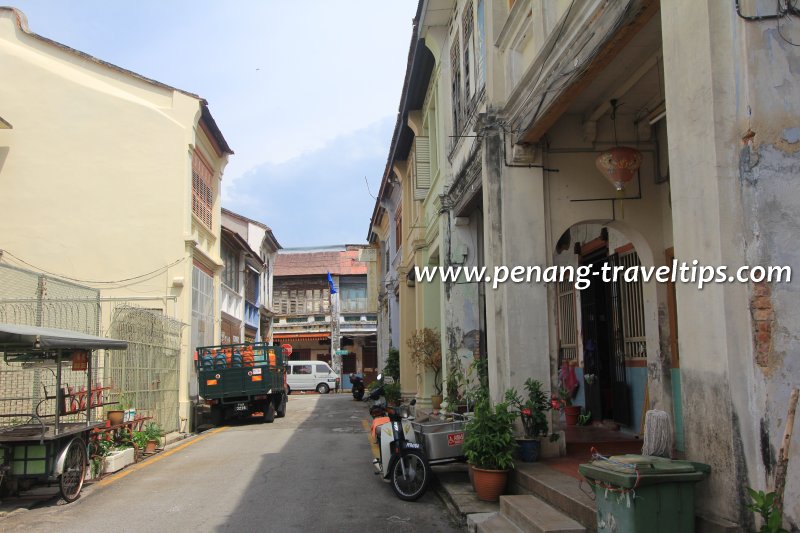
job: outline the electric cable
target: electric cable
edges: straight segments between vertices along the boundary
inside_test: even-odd
[[[185,257],[179,258],[171,263],[149,272],[139,275],[119,280],[106,281],[84,280],[51,272],[45,269],[32,264],[22,259],[6,249],[0,249],[0,258],[6,254],[14,259],[35,270],[58,278],[78,283],[97,284],[110,284],[123,283],[136,280],[160,273],[184,261]]]

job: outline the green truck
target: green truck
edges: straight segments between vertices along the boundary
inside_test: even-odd
[[[218,426],[228,419],[262,416],[264,422],[272,423],[275,417],[285,417],[288,395],[283,348],[265,343],[238,344],[198,347],[195,353],[195,362],[197,371],[199,399],[195,411],[195,426],[200,427],[208,423]]]

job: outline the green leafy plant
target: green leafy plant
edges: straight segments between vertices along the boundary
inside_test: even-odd
[[[132,401],[125,392],[119,394],[117,401],[119,409],[124,411],[129,409],[133,407]]]
[[[396,380],[398,380],[400,376],[400,353],[398,349],[394,347],[390,347],[388,352],[387,359],[384,369],[384,374],[391,376]]]
[[[393,384],[386,384],[384,387],[384,395],[386,399],[387,405],[391,405],[396,403],[400,401],[401,396],[401,392],[400,385],[399,381],[395,381]]]
[[[407,344],[410,350],[410,357],[412,362],[416,365],[426,370],[431,370],[434,375],[433,385],[437,395],[442,395],[442,385],[441,378],[442,362],[441,339],[437,330],[429,328],[422,328],[414,332],[408,340]]]
[[[527,393],[527,398],[523,398],[515,389],[510,389],[505,392],[505,400],[516,412],[521,420],[524,432],[524,437],[529,439],[539,437],[547,434],[548,428],[546,413],[551,407],[547,393],[542,390],[542,382],[528,378],[525,382],[524,386]]]
[[[90,466],[92,477],[97,477],[102,470],[104,459],[114,449],[114,442],[110,440],[101,439],[103,440],[93,440],[90,446]]]
[[[139,450],[143,450],[146,446],[148,441],[147,435],[142,431],[134,431],[132,439],[133,443]]]
[[[463,394],[463,399],[469,407],[476,405],[480,398],[488,394],[488,382],[484,382],[481,373],[481,369],[485,364],[485,360],[479,359],[473,359],[467,370],[465,377],[465,386]]]
[[[463,391],[465,387],[465,376],[461,360],[456,350],[451,350],[448,357],[448,362],[447,369],[448,373],[445,385],[445,400],[449,408],[452,409],[463,401]]]
[[[147,440],[152,440],[159,441],[164,436],[164,432],[160,426],[157,422],[148,422],[144,428],[143,432],[147,438]]]
[[[752,502],[746,506],[749,510],[760,515],[763,521],[759,533],[789,533],[782,526],[782,517],[776,507],[776,492],[765,493],[764,491],[756,491],[748,486],[747,490]]]
[[[590,411],[586,411],[586,412],[579,415],[578,420],[578,425],[583,426],[588,424],[588,423],[591,419],[591,413]]]
[[[499,403],[493,406],[487,395],[482,395],[475,408],[474,414],[467,424],[463,446],[464,453],[469,463],[478,468],[497,470],[506,470],[514,467],[513,453],[516,447],[516,443],[513,434],[513,424],[517,414],[509,409],[509,404],[504,402]]]
[[[572,406],[572,395],[569,390],[563,387],[559,387],[558,392],[558,397],[559,409],[563,409],[563,408],[568,406]]]

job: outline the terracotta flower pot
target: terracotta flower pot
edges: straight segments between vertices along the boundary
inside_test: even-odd
[[[124,415],[124,410],[111,410],[107,412],[107,419],[110,421],[111,425],[117,425],[123,423]]]
[[[432,395],[431,398],[432,408],[433,410],[437,410],[441,409],[441,405],[443,400],[443,396],[441,395]]]
[[[565,421],[567,426],[572,426],[577,425],[578,420],[582,410],[581,406],[564,406]]]
[[[495,502],[499,500],[499,496],[505,492],[508,474],[508,470],[489,470],[476,467],[473,466],[475,491],[479,500],[491,502]]]
[[[154,440],[148,440],[148,441],[144,450],[145,453],[153,453],[156,449],[158,445],[158,441]]]

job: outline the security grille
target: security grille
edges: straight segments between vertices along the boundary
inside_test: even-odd
[[[179,357],[181,346],[182,323],[165,316],[159,311],[137,308],[126,304],[115,307],[109,333],[110,337],[128,341],[128,349],[119,351],[107,350],[104,363],[107,386],[111,387],[110,401],[119,401],[122,392],[136,408],[138,413],[153,417],[166,432],[179,431],[178,392]]]
[[[620,281],[620,298],[622,306],[622,325],[625,359],[647,359],[642,283],[638,276],[636,281],[632,282]],[[634,268],[638,269],[641,265],[640,259],[635,251],[630,252],[619,256],[620,265],[627,269]]]
[[[559,361],[577,361],[577,323],[574,284],[569,282],[559,282],[557,286],[558,288],[558,318],[559,340]]]

